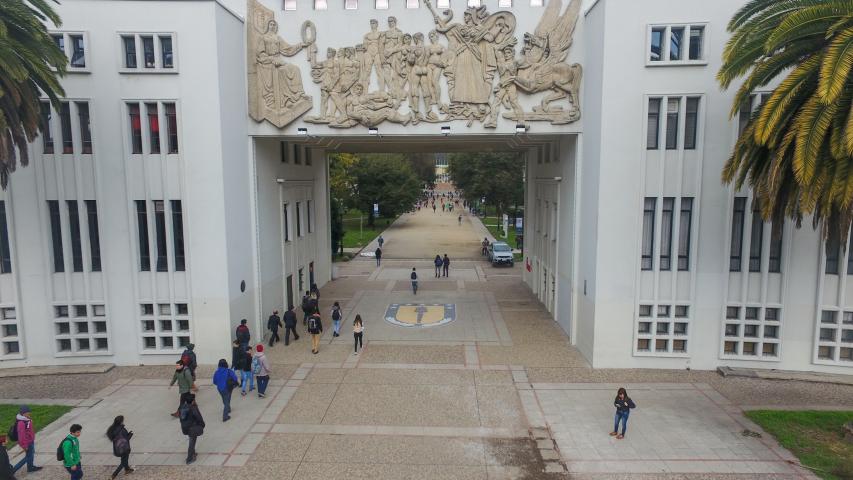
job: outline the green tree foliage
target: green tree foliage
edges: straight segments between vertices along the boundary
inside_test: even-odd
[[[401,155],[391,154],[371,154],[361,156],[353,171],[355,182],[355,195],[357,208],[368,215],[368,225],[374,226],[373,204],[378,202],[381,216],[394,217],[410,209],[421,193],[421,183],[412,168],[411,163]]]
[[[341,205],[341,201],[333,197],[330,202],[330,217],[331,227],[330,231],[331,237],[331,251],[332,257],[342,249],[342,242],[345,234],[344,225],[342,220],[343,212]]]
[[[820,226],[824,239],[839,238],[844,246],[853,218],[853,112],[850,107],[853,96],[853,3],[849,0],[750,0],[734,15],[727,28],[731,35],[723,54],[723,63],[717,75],[722,88],[728,88],[738,79],[744,79],[736,94],[731,111],[732,118],[750,101],[751,95],[775,81],[781,81],[767,99],[751,116],[722,172],[722,180],[739,188],[746,184],[754,190],[763,217],[779,225],[787,216],[800,225],[804,217],[812,215],[815,229]]]
[[[450,155],[449,159],[448,170],[450,177],[454,184],[468,199],[473,201],[485,198],[486,204],[496,206],[499,215],[511,209],[515,212],[515,207],[524,204],[524,162],[520,155],[510,152],[498,153],[486,152],[484,153],[455,153]]]
[[[354,154],[346,153],[336,153],[329,156],[329,175],[330,193],[333,198],[341,202],[341,206],[344,210],[357,207],[355,195],[356,189],[355,179],[353,173],[357,164],[359,163],[360,157]]]
[[[43,92],[55,106],[59,104],[58,96],[65,96],[58,79],[65,73],[67,60],[64,53],[57,46],[47,31],[46,22],[50,22],[57,26],[61,26],[61,20],[47,0],[1,0],[0,5],[0,185],[5,189],[8,184],[9,175],[17,167],[16,149],[22,166],[28,165],[28,143],[35,139],[40,129],[40,104],[39,99]]]
[[[409,154],[408,158],[417,177],[428,187],[434,187],[436,178],[435,165],[435,154],[431,153],[417,153],[413,154]]]

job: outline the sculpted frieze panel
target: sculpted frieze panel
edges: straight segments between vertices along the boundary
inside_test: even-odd
[[[582,75],[581,65],[566,62],[580,10],[580,0],[572,0],[564,12],[561,0],[550,0],[534,32],[523,34],[520,48],[516,36],[516,17],[509,11],[489,13],[484,6],[466,8],[461,22],[454,21],[452,10],[438,12],[429,0],[423,0],[433,18],[434,28],[428,32],[407,33],[400,29],[396,17],[388,17],[383,30],[378,20],[372,18],[360,44],[327,49],[324,59],[317,59],[316,32],[312,22],[302,24],[301,42],[291,45],[279,36],[273,12],[254,0],[249,0],[248,46],[250,115],[257,121],[266,120],[280,128],[314,109],[303,121],[347,129],[359,125],[371,127],[386,121],[401,124],[463,120],[469,126],[479,121],[487,128],[496,128],[499,116],[519,123],[546,121],[552,124],[567,124],[580,119],[579,92]],[[292,59],[306,49],[311,81],[319,86],[319,103],[306,95],[302,83],[302,72]],[[519,100],[520,95],[541,97],[539,104],[526,112]]]

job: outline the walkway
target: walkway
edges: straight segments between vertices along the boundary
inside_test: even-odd
[[[382,235],[385,241],[383,249],[383,259],[400,259],[433,258],[437,254],[442,255],[446,254],[452,259],[479,259],[481,241],[488,234],[480,221],[460,207],[454,208],[453,212],[442,212],[438,205],[435,213],[431,208],[401,215]],[[374,252],[377,245],[375,241],[363,251]],[[461,225],[458,220],[459,215],[463,216]]]

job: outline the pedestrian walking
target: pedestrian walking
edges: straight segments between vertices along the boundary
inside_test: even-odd
[[[186,348],[182,353],[181,358],[182,363],[189,369],[193,379],[195,382],[196,376],[195,372],[197,367],[197,358],[194,349],[195,345],[193,343],[189,343]]]
[[[186,462],[188,465],[196,461],[197,457],[195,448],[198,437],[203,435],[203,432],[206,425],[196,402],[194,394],[189,394],[182,405],[180,411],[181,432],[188,437],[189,441]]]
[[[309,291],[306,291],[302,299],[301,304],[301,308],[303,312],[303,326],[307,325],[307,320],[309,316],[313,313],[311,306],[312,305],[310,293]]]
[[[375,251],[375,255],[376,263],[377,267],[379,267],[381,263],[382,251],[381,247],[377,247]]]
[[[82,426],[78,424],[73,424],[70,428],[70,432],[61,443],[59,451],[62,453],[62,458],[57,460],[62,461],[65,469],[70,475],[70,480],[78,480],[83,478],[82,461],[79,444],[79,438],[82,432]]]
[[[240,371],[239,367],[240,359],[244,350],[240,347],[239,342],[236,340],[232,342],[232,354],[231,367],[239,381],[240,375]]]
[[[312,338],[312,354],[318,354],[319,350],[320,337],[323,331],[323,328],[321,318],[319,312],[315,312],[308,318],[308,331]]]
[[[332,307],[331,312],[331,316],[333,323],[333,337],[338,337],[339,335],[342,316],[341,306],[340,308],[339,302],[335,301]]]
[[[458,225],[461,226],[462,219],[462,215],[460,215],[462,214],[458,215]]]
[[[440,255],[437,254],[434,260],[435,272],[435,278],[439,278],[441,275],[441,270],[443,265],[443,261]]]
[[[299,336],[295,329],[297,324],[297,318],[294,309],[293,305],[289,305],[288,310],[284,313],[284,317],[285,335],[284,342],[286,346],[289,345],[291,331],[294,336],[294,341],[298,340]]]
[[[44,468],[34,465],[35,443],[35,430],[32,418],[31,409],[26,405],[21,405],[16,416],[14,433],[18,436],[12,440],[17,441],[20,448],[25,452],[25,456],[14,466],[13,473],[18,472],[25,464],[27,467],[27,472],[36,472]]]
[[[252,353],[252,347],[248,346],[243,352],[243,354],[240,359],[241,381],[241,395],[244,396],[249,392],[254,391],[254,379],[252,369],[253,356]]]
[[[364,327],[362,319],[359,313],[355,317],[353,324],[354,348],[354,355],[358,355],[359,346],[363,349],[363,337]]]
[[[250,343],[251,336],[250,331],[247,325],[247,319],[241,319],[240,324],[236,329],[235,335],[241,346],[244,348]]]
[[[630,414],[630,410],[636,407],[635,403],[628,396],[625,388],[619,388],[614,403],[616,410],[614,421],[614,428],[610,435],[611,436],[616,436],[617,439],[623,439],[626,431],[628,418]],[[620,433],[618,432],[620,421],[622,425]]]
[[[105,433],[107,437],[112,443],[114,457],[115,456],[120,458],[120,463],[111,475],[111,479],[115,479],[123,469],[127,475],[135,471],[129,464],[129,458],[131,451],[130,440],[133,436],[133,432],[127,430],[124,424],[124,416],[120,415],[115,417],[114,421]]]
[[[14,474],[13,468],[10,463],[8,453],[6,447],[7,437],[4,435],[0,435],[0,480],[16,480]]]
[[[436,206],[434,202],[433,201],[432,206],[433,212],[436,213]]]
[[[382,235],[380,235],[377,240],[379,246],[381,249],[384,245],[384,239]]]
[[[319,301],[320,297],[320,291],[316,283],[311,283],[310,290],[311,297],[318,301]]]
[[[230,419],[231,408],[230,403],[233,390],[239,383],[237,376],[234,371],[229,368],[228,363],[225,359],[220,359],[218,363],[218,367],[213,376],[212,382],[217,388],[217,390],[221,397],[223,404],[223,410],[222,421],[225,422]]]
[[[415,267],[414,266],[410,275],[411,282],[413,293],[413,294],[417,295],[418,282],[418,278]]]
[[[281,341],[278,332],[279,328],[283,325],[281,320],[278,314],[278,310],[274,310],[272,314],[268,320],[267,326],[271,333],[270,334],[269,346],[272,347],[276,341]]]
[[[256,378],[258,386],[258,398],[265,398],[265,392],[269,383],[271,370],[268,360],[265,355],[264,351],[264,347],[261,343],[256,346],[256,352],[252,360],[252,371]]]
[[[449,273],[450,260],[447,254],[445,252],[443,259],[442,258],[443,273],[443,277],[447,277]]]
[[[179,405],[175,412],[171,414],[173,417],[177,418],[179,413],[180,406],[183,402],[184,397],[192,391],[196,391],[197,389],[194,384],[192,376],[188,367],[185,366],[182,361],[179,360],[176,364],[176,368],[169,386],[170,389],[177,381],[179,392]]]

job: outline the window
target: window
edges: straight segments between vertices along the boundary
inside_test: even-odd
[[[662,61],[663,41],[666,29],[665,27],[653,27],[651,33],[651,40],[649,61]]]
[[[284,241],[287,242],[291,241],[290,234],[288,208],[288,204],[284,203],[282,208],[283,216],[283,231]]]
[[[52,34],[51,36],[54,42],[60,51],[65,52],[65,49],[64,34],[60,33],[56,34]]]
[[[839,272],[840,246],[840,240],[838,235],[833,235],[827,240],[826,244],[825,258],[826,256],[825,273],[828,274],[833,274],[837,275]]]
[[[647,64],[664,65],[698,63],[704,63],[704,35],[705,29],[704,25],[655,25],[648,28],[648,50]]]
[[[704,31],[704,27],[700,26],[691,26],[689,33],[689,45],[688,60],[701,60],[702,58],[703,45]]]
[[[43,154],[50,154],[54,153],[54,143],[51,131],[51,104],[47,101],[40,102],[41,116],[41,131],[43,150]]]
[[[758,315],[759,309],[758,307],[746,307],[745,310],[745,319],[748,320],[756,320],[758,319]]]
[[[312,204],[311,200],[307,200],[306,205],[306,215],[307,229],[308,233],[312,233],[313,232],[312,221]]]
[[[673,61],[682,60],[682,49],[684,34],[684,27],[671,27],[670,32],[669,60]]]
[[[734,202],[732,223],[730,259],[729,272],[741,272],[742,259],[742,251],[743,233],[745,217],[746,197],[735,197]]]
[[[297,165],[301,165],[300,149],[298,145],[297,144],[293,144],[293,152],[294,164]]]
[[[679,111],[680,109],[680,98],[667,98],[667,105],[666,130],[666,150],[673,150],[678,148]]]
[[[90,124],[89,106],[87,102],[75,102],[77,108],[79,121],[80,132],[82,147],[81,153],[86,154],[92,154],[92,144]]]
[[[728,306],[726,312],[726,318],[723,322],[723,348],[721,355],[728,357],[736,356],[747,357],[755,357],[750,359],[778,360],[780,340],[779,307],[765,308],[763,319],[758,318],[762,308],[754,306],[748,306],[744,308],[744,320],[739,319],[740,307]]]
[[[766,308],[765,311],[764,316],[764,320],[767,321],[778,321],[779,317],[779,309],[777,308]]]
[[[847,275],[853,275],[853,231],[848,236],[848,250],[847,271]],[[780,249],[781,251],[781,246]]]
[[[676,305],[675,310],[675,317],[678,318],[684,318],[688,317],[689,307],[690,306],[684,305]]]
[[[327,0],[314,0],[314,9],[317,10],[326,10],[327,8]]]
[[[498,4],[499,8],[512,8],[512,0],[499,0]]]
[[[69,154],[73,153],[73,142],[70,111],[70,102],[61,102],[60,111],[60,122],[62,137],[63,154]]]
[[[700,97],[687,97],[686,102],[685,127],[684,140],[684,150],[694,150],[696,147],[698,118],[698,112]]]
[[[61,228],[61,220],[58,200],[47,200],[48,206],[51,232],[54,272],[59,273],[64,272],[64,261]]]
[[[655,150],[659,148],[660,111],[662,98],[650,98],[649,100],[647,124],[647,150]]]
[[[72,264],[74,272],[83,272],[83,264],[80,226],[79,213],[77,203],[74,199],[66,201],[68,211],[72,252]]]
[[[156,271],[160,272],[164,272],[168,271],[167,241],[166,234],[165,207],[163,201],[155,200],[153,204],[155,219],[155,237],[157,249]]]
[[[530,0],[530,6],[533,7],[540,7],[544,5],[544,0]],[[448,2],[448,9],[449,7],[449,0]]]
[[[74,68],[86,68],[85,53],[85,49],[83,35],[78,34],[69,35],[72,50],[72,54],[69,65]]]
[[[356,10],[358,7],[358,0],[344,0],[344,6],[346,10]]]
[[[184,234],[183,236],[182,204],[180,200],[171,200],[170,205],[172,214],[173,244],[175,258],[174,261],[174,267],[175,271],[185,271]]]
[[[771,228],[771,234],[769,254],[769,260],[768,269],[770,273],[781,273],[782,242],[783,234],[783,225],[781,225],[777,228]]]
[[[296,222],[296,229],[297,237],[301,237],[302,235],[301,209],[301,202],[295,202]]]
[[[0,200],[0,273],[4,274],[8,273],[12,273],[12,269],[9,239],[5,203],[5,201]]]
[[[135,200],[136,208],[137,222],[138,238],[140,258],[140,271],[151,271],[150,256],[150,251],[148,230],[146,201],[142,200]]]
[[[690,246],[691,238],[692,218],[693,198],[681,198],[680,209],[679,229],[678,252],[678,265],[677,267],[679,271],[685,271],[689,270],[690,258]]]
[[[128,111],[130,123],[131,149],[131,153],[136,154],[142,154],[142,137],[139,103],[128,103]]]
[[[389,0],[375,0],[375,8],[381,10],[388,9],[389,7]],[[443,1],[449,4],[449,0],[438,0],[438,4],[439,3]],[[440,5],[436,5],[440,8],[448,8],[446,7],[441,7]]]
[[[761,268],[761,262],[763,242],[763,236],[764,222],[761,215],[759,203],[757,199],[753,199],[753,206],[751,230],[749,266],[749,272],[760,272]]]
[[[174,62],[172,40],[172,36],[160,36],[159,38],[161,55],[162,67],[169,69],[174,68]]]
[[[305,290],[304,279],[303,268],[299,268],[298,271],[298,289],[300,292]]]
[[[133,69],[137,68],[136,49],[135,36],[123,36],[121,37],[124,49],[124,67],[128,69]]]
[[[661,238],[659,269],[663,271],[669,271],[671,268],[672,234],[674,207],[674,197],[664,197],[662,205]]]
[[[651,316],[651,312],[652,306],[650,305],[640,305],[639,308],[639,316],[642,317],[649,317]]]
[[[670,306],[668,305],[658,305],[657,310],[657,315],[655,315],[659,318],[666,318],[670,316]]]
[[[167,153],[174,154],[178,153],[178,138],[177,125],[176,108],[175,103],[164,103],[166,117],[167,121],[168,141],[168,145],[169,149]]]
[[[653,266],[654,237],[656,198],[650,197],[646,197],[644,201],[643,223],[643,227],[641,266],[641,270],[652,270]]]
[[[726,318],[729,319],[738,319],[740,315],[740,308],[735,306],[727,306],[726,311]]]
[[[87,212],[87,221],[89,240],[91,263],[91,270],[94,272],[101,272],[101,263],[97,208],[95,200],[85,200],[85,204]]]
[[[406,8],[413,9],[419,8],[419,0],[406,0],[405,5],[406,3]]]
[[[295,11],[296,9],[296,0],[284,0],[284,10],[287,11]]]
[[[150,147],[149,153],[154,154],[160,154],[160,137],[159,124],[158,103],[147,103],[145,104],[148,121],[148,128]]]
[[[750,95],[741,105],[739,110],[738,117],[738,135],[742,134],[749,122],[751,118],[752,110],[752,106],[754,95]]]
[[[184,349],[190,342],[190,322],[187,303],[157,303],[156,314],[154,304],[145,303],[141,305],[141,316],[142,346],[144,350],[162,350],[172,354],[174,349]]]
[[[143,54],[144,62],[143,64],[145,68],[155,68],[155,59],[154,38],[149,36],[143,36],[141,38],[143,50]]]
[[[281,140],[280,145],[280,159],[281,163],[288,163],[287,154],[287,142]]]

